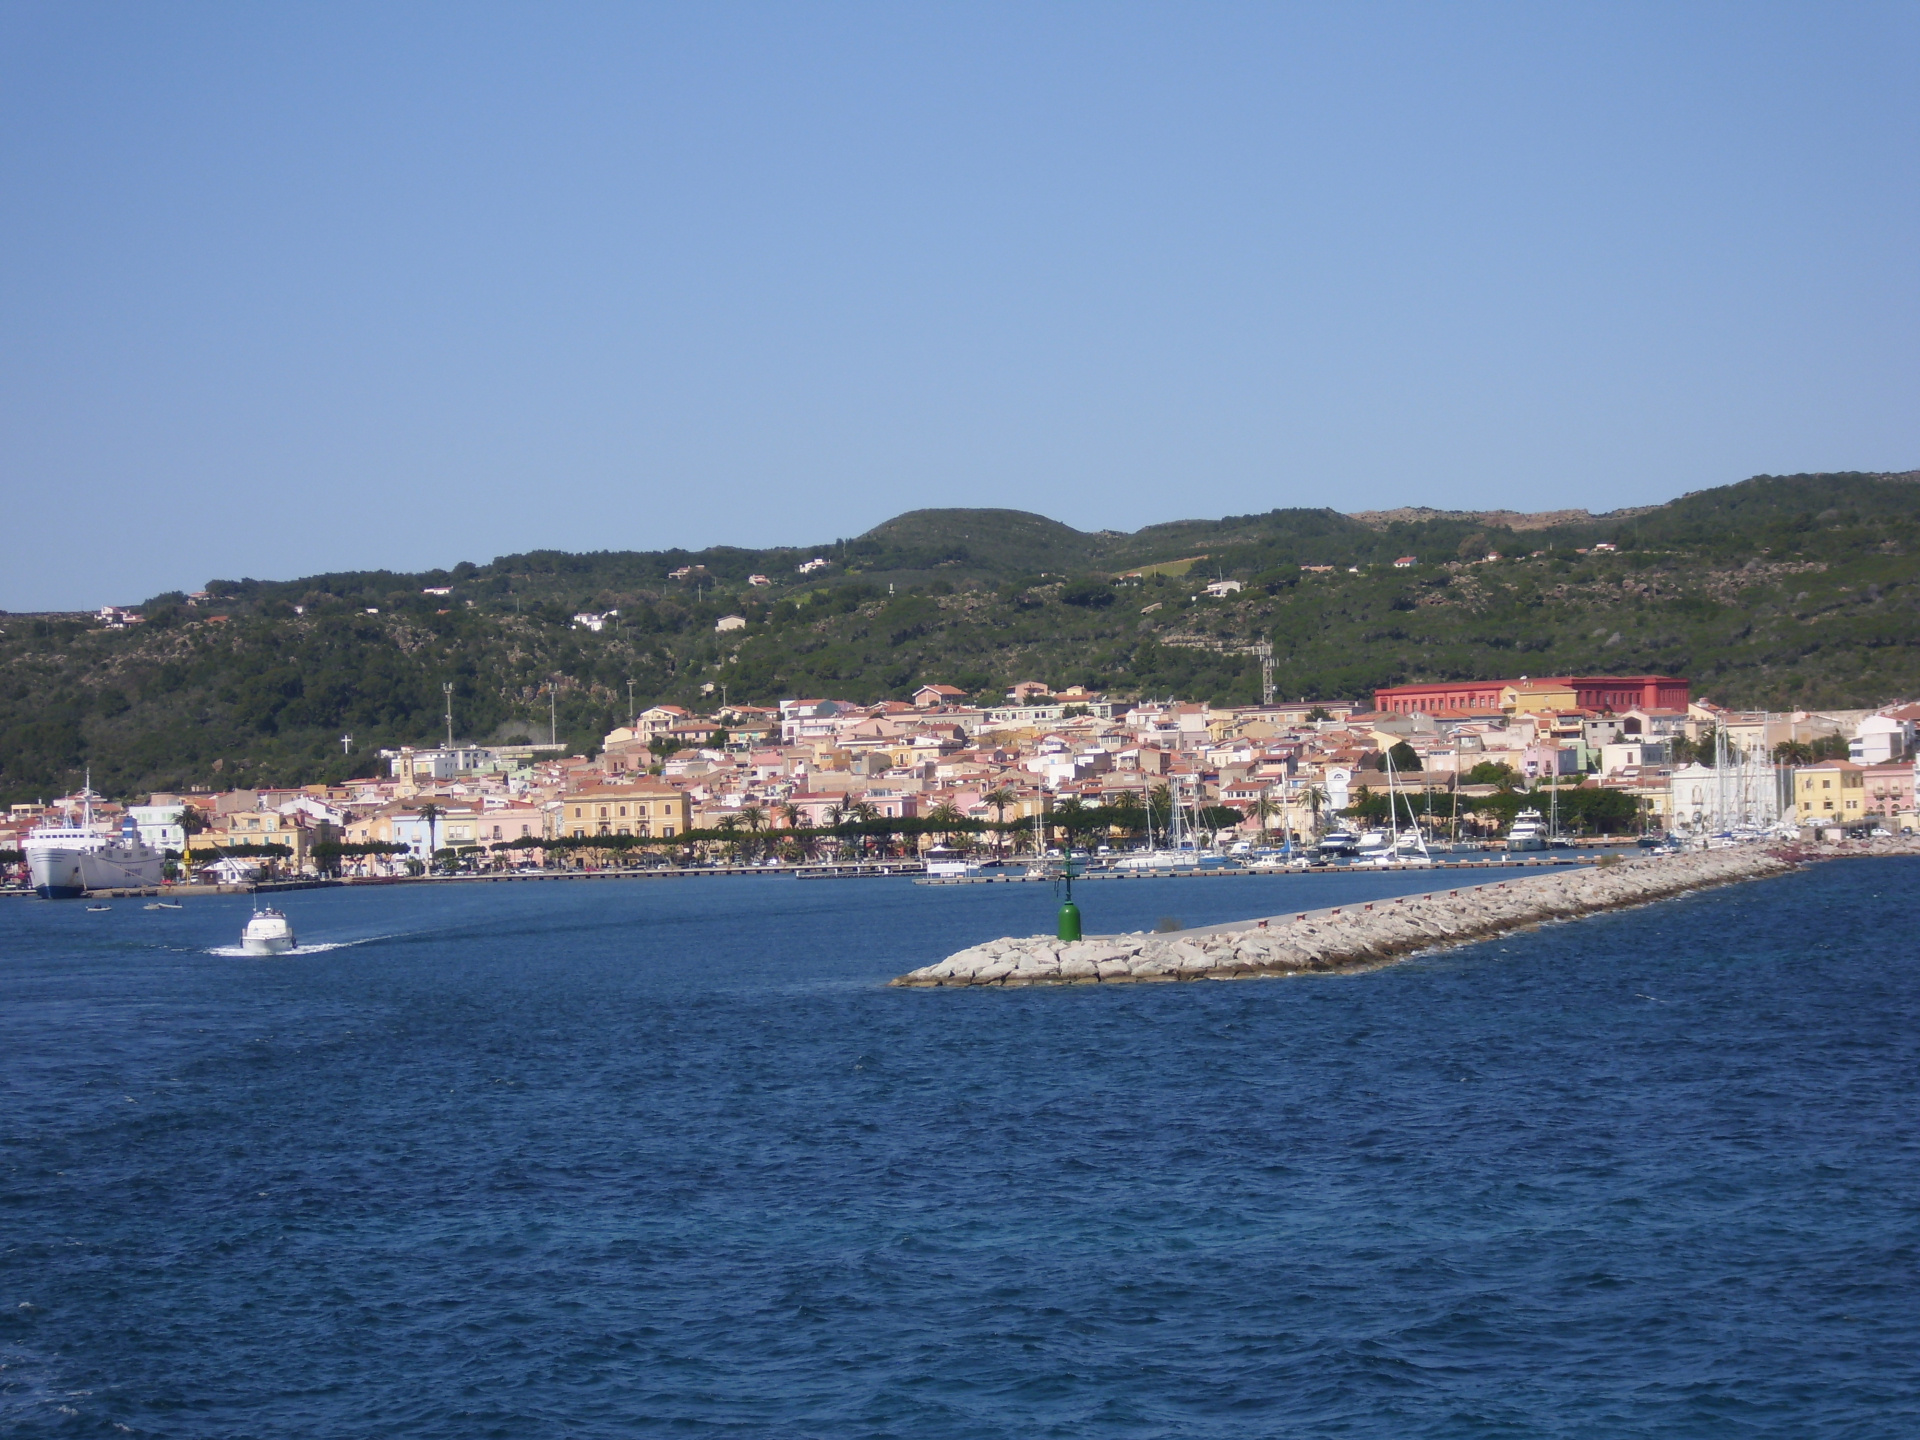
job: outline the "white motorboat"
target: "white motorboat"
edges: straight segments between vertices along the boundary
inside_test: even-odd
[[[943,846],[929,848],[924,857],[926,873],[929,877],[960,878],[978,876],[982,867],[977,857]]]
[[[241,933],[241,949],[248,955],[273,955],[285,953],[295,948],[297,941],[287,916],[272,907],[263,907],[255,910]]]
[[[1392,859],[1395,838],[1386,830],[1370,829],[1361,834],[1351,853],[1356,864],[1382,863]]]
[[[1510,829],[1506,842],[1506,849],[1510,852],[1522,852],[1541,851],[1547,848],[1548,841],[1543,815],[1536,809],[1529,807],[1519,811]]]

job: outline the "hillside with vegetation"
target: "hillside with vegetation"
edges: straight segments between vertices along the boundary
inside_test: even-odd
[[[771,703],[784,696],[901,697],[934,680],[995,700],[1016,679],[1242,703],[1258,699],[1259,667],[1247,647],[1270,639],[1283,697],[1360,698],[1382,683],[1522,674],[1666,672],[1692,677],[1696,694],[1741,707],[1861,706],[1920,693],[1920,474],[1757,477],[1636,511],[1525,516],[1417,510],[1353,515],[1309,508],[1093,533],[1015,510],[918,510],[856,537],[789,548],[520,554],[418,574],[358,571],[286,581],[212,580],[201,599],[175,592],[146,602],[144,623],[110,630],[88,615],[0,616],[0,797],[23,801],[69,789],[90,765],[97,787],[112,795],[196,785],[286,784],[372,773],[378,748],[441,736],[442,684],[451,684],[460,738],[558,740],[586,751],[635,704]],[[1209,579],[1239,579],[1244,589],[1216,599],[1201,588]],[[726,615],[743,616],[745,629],[715,631]],[[597,632],[574,618],[605,615]]]

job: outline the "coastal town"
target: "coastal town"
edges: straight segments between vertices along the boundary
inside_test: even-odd
[[[1914,832],[1918,703],[1855,711],[1742,712],[1691,697],[1687,680],[1668,676],[1578,676],[1399,686],[1374,691],[1370,704],[1306,700],[1231,707],[1105,694],[1025,680],[987,703],[950,685],[925,684],[907,700],[865,704],[822,697],[723,705],[704,715],[666,703],[638,709],[589,756],[550,745],[465,744],[446,739],[382,752],[385,773],[340,784],[106,798],[81,792],[12,807],[0,831],[13,885],[26,883],[24,848],[37,827],[81,824],[161,852],[167,878],[232,884],[320,875],[375,879],[457,873],[728,863],[774,866],[939,854],[1031,855],[1065,843],[1099,854],[1151,848],[1176,831],[1193,850],[1240,856],[1315,845],[1330,832],[1385,823],[1438,845],[1496,842],[1524,815],[1550,815],[1555,840],[1814,832],[1824,839]]]

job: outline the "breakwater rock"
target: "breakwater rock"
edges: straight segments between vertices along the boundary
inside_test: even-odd
[[[922,987],[1153,982],[1232,979],[1368,968],[1420,951],[1485,939],[1526,926],[1637,905],[1708,887],[1783,873],[1811,855],[1744,847],[1629,860],[1615,864],[1438,890],[1417,895],[1163,934],[1131,933],[1064,943],[1049,937],[1005,938],[978,945],[892,980],[894,986]]]

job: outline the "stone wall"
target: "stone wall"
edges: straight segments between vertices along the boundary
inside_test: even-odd
[[[1920,853],[1920,845],[1907,839],[1862,846],[1800,848],[1786,851],[1751,846],[1639,858],[1618,864],[1545,874],[1170,934],[1134,933],[1063,943],[1049,937],[1005,938],[977,945],[891,981],[892,985],[920,987],[1157,982],[1236,979],[1365,968],[1424,950],[1490,938],[1543,920],[1564,920],[1667,898],[1689,891],[1788,872],[1801,862],[1859,853]]]

